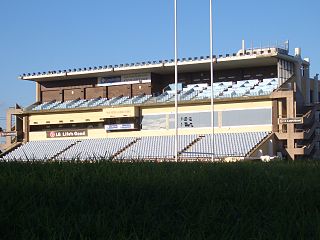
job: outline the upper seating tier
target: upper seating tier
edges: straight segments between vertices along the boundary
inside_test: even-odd
[[[248,96],[259,96],[268,95],[278,87],[278,78],[269,78],[262,81],[257,80],[244,80],[236,82],[217,82],[213,84],[213,90],[207,83],[203,84],[190,84],[185,87],[178,90],[178,101],[192,101],[210,99],[213,92],[213,98],[218,99],[239,97]],[[166,91],[162,94],[156,97],[149,95],[143,95],[135,96],[131,98],[127,96],[120,96],[109,99],[105,98],[87,99],[80,99],[61,102],[62,101],[56,101],[46,102],[39,105],[26,108],[33,111],[46,110],[71,109],[104,106],[117,106],[141,104],[173,102],[175,99],[175,90],[171,90],[173,86],[169,85],[171,88]]]

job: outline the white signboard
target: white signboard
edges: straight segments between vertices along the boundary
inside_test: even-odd
[[[121,77],[121,81],[124,82],[138,82],[151,81],[151,73],[140,73],[142,74],[138,73],[140,74],[134,74],[122,75]]]
[[[97,86],[108,86],[123,85],[128,84],[143,83],[147,83],[151,82],[151,73],[139,73],[137,74],[129,74],[120,76],[106,77],[102,77],[98,79],[98,83]]]
[[[280,118],[279,120],[279,124],[303,124],[303,118],[299,117],[297,118]]]
[[[129,123],[131,124],[117,124],[105,125],[105,130],[108,131],[124,130],[136,129],[135,128],[135,127],[133,123]]]
[[[11,132],[0,132],[0,137],[15,136],[17,136],[17,132],[13,131]]]

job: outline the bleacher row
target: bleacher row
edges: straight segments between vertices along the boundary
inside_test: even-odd
[[[35,111],[42,110],[49,110],[81,108],[104,106],[129,105],[137,104],[160,103],[174,101],[175,97],[175,89],[171,88],[160,95],[156,97],[149,95],[143,95],[135,96],[131,98],[127,96],[120,96],[109,99],[105,98],[87,99],[79,99],[61,102],[62,101],[56,101],[46,102],[36,106],[32,106],[26,109]],[[247,96],[255,96],[268,95],[278,87],[278,78],[269,78],[262,81],[257,80],[246,80],[235,82],[218,82],[213,85],[214,98],[229,98]],[[185,101],[209,99],[211,98],[211,87],[206,83],[202,84],[190,84],[183,88],[179,91],[178,100],[181,101]]]
[[[153,159],[173,159],[175,154],[174,143],[174,136],[147,136],[149,137],[132,138],[134,137],[120,138],[88,139],[80,140],[62,140],[32,141],[24,144],[13,151],[3,156],[2,160],[10,161],[11,160],[19,160],[23,161],[32,160],[90,160],[109,159],[122,160]],[[245,133],[222,133],[214,135],[214,151],[212,148],[212,135],[180,135],[178,141],[179,155],[183,158],[207,158],[212,156],[212,153],[215,157],[238,156],[245,156],[270,133],[267,132],[249,132]]]

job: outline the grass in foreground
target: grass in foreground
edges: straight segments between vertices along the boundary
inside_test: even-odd
[[[234,164],[176,163],[97,163],[93,164],[53,163],[44,164],[0,163],[0,238],[5,239],[320,239],[320,163],[238,163]]]

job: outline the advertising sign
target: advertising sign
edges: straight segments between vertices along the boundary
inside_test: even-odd
[[[139,110],[137,107],[122,107],[120,108],[107,108],[103,109],[104,117],[107,118],[117,118],[130,117],[134,117],[138,116]]]
[[[303,118],[280,118],[279,120],[279,124],[302,124],[303,122]]]
[[[124,82],[136,82],[151,81],[151,73],[140,73],[138,74],[132,74],[122,75],[121,77],[121,81]]]
[[[98,78],[98,82],[97,86],[110,86],[114,84],[114,83],[118,83],[121,82],[121,76],[114,76],[112,77],[104,77]]]
[[[15,136],[17,136],[17,132],[13,131],[11,132],[0,132],[0,137]]]
[[[75,137],[79,137],[88,136],[88,133],[86,129],[84,130],[67,130],[51,131],[47,131],[46,134],[47,138],[60,138]]]
[[[135,129],[135,127],[133,123],[129,123],[131,124],[117,124],[105,125],[105,130],[108,131],[123,130],[128,130]]]
[[[112,86],[128,84],[143,83],[150,83],[151,81],[151,73],[140,73],[136,74],[130,74],[119,76],[106,77],[102,77],[98,78],[98,82],[97,86]]]

